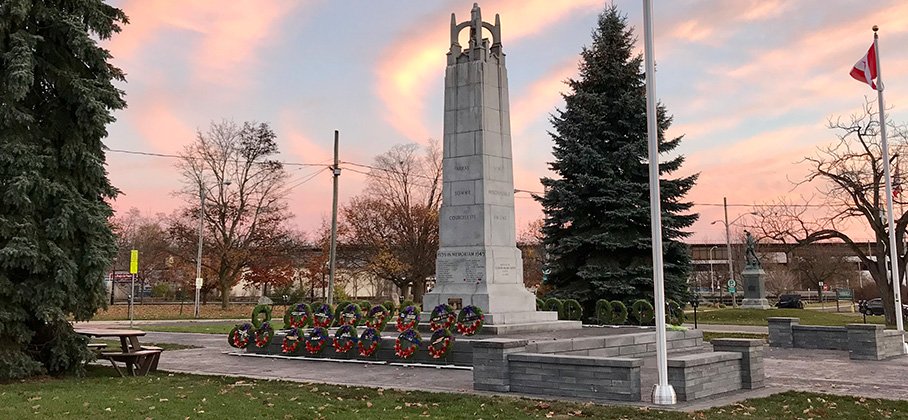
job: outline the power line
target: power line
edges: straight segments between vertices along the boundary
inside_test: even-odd
[[[112,149],[112,148],[107,151],[118,153],[143,156],[156,157],[175,159],[199,159],[194,157],[186,157],[178,155],[131,150],[119,149]],[[322,166],[326,166],[326,163],[301,163],[297,162],[277,161],[286,166],[301,166],[305,167]],[[239,160],[234,160],[237,162],[243,162]]]

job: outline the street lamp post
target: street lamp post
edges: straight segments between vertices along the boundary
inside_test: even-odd
[[[711,293],[714,293],[715,289],[715,284],[713,266],[714,257],[713,256],[713,252],[718,246],[713,245],[709,250],[709,259],[710,277],[710,281]]]
[[[200,180],[199,187],[199,191],[200,205],[198,217],[199,221],[198,230],[198,238],[197,261],[195,285],[194,315],[195,319],[200,317],[200,292],[202,284],[201,268],[202,264],[203,238],[204,214],[204,210],[205,192],[203,183]]]
[[[197,275],[195,281],[194,318],[200,318],[200,293],[203,283],[203,279],[201,273],[202,263],[203,241],[204,213],[204,206],[206,197],[204,184],[200,178],[199,185],[199,194],[200,202],[199,215],[197,259],[196,270]],[[228,186],[232,183],[229,181],[222,181],[219,185]],[[221,195],[223,195],[223,191],[221,191]]]

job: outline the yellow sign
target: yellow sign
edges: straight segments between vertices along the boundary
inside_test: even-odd
[[[131,250],[130,267],[130,273],[133,274],[137,274],[138,270],[138,254],[139,254],[138,250]]]

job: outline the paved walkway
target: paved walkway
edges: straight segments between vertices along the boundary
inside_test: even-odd
[[[440,392],[472,393],[472,371],[463,370],[322,361],[312,361],[230,356],[224,353],[231,350],[224,335],[149,332],[144,339],[149,342],[188,344],[204,348],[166,352],[161,359],[159,369],[184,373],[344,385],[349,385]],[[672,407],[681,410],[690,411],[730,404],[749,398],[756,398],[788,390],[797,390],[867,397],[908,400],[908,355],[881,362],[848,360],[848,352],[768,348],[765,364],[767,387],[757,390],[731,393]],[[643,395],[647,397],[649,384],[656,382],[655,358],[646,358],[641,372],[644,385]],[[760,332],[750,329],[745,332]],[[527,396],[536,399],[540,396]]]

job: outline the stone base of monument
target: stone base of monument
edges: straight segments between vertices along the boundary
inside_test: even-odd
[[[746,309],[772,309],[773,307],[769,304],[768,300],[764,298],[752,299],[744,298],[740,306],[740,307]]]
[[[557,312],[535,310],[536,298],[519,283],[494,284],[456,283],[439,285],[423,297],[423,309],[428,312],[422,314],[421,319],[428,320],[432,308],[442,303],[446,303],[456,307],[473,305],[483,310],[485,317],[483,333],[496,335],[529,332],[551,331],[582,328],[581,321],[558,321]]]

